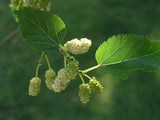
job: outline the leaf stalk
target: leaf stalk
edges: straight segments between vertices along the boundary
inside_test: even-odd
[[[38,71],[41,64],[42,63],[45,52],[42,52],[42,53],[37,66],[36,69],[36,75],[34,76],[38,77]]]
[[[47,56],[47,52],[45,52],[45,58],[47,62],[49,70],[50,68],[51,70],[51,64],[50,66],[49,60]]]
[[[83,71],[79,71],[83,74],[84,74],[91,71],[96,69],[100,67],[101,65],[102,64],[97,64],[99,65],[94,66]]]

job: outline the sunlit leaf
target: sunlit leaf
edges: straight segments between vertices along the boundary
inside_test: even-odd
[[[101,45],[100,46],[96,52],[96,59],[98,63],[99,64],[109,73],[120,77],[125,79],[126,78],[128,77],[130,73],[134,70],[141,69],[147,71],[152,71],[157,70],[160,64],[160,42],[156,41],[152,42],[149,41],[147,37],[142,36],[130,35],[117,35],[119,36],[114,36],[110,38]]]

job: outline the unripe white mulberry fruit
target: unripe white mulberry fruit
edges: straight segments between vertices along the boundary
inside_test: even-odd
[[[24,0],[24,6],[26,7],[30,7],[38,9],[43,10],[46,8],[48,8],[45,10],[49,10],[50,4],[50,0]]]
[[[47,7],[50,1],[51,0],[39,0],[36,5],[36,8],[39,9],[43,9]]]
[[[50,11],[51,7],[51,2],[49,2],[47,6],[45,6],[44,10],[49,11]]]
[[[91,90],[89,85],[87,84],[81,84],[79,87],[79,94],[78,94],[80,98],[80,101],[85,104],[88,102],[89,102],[90,97],[91,93]]]
[[[37,0],[24,0],[24,6],[27,7],[34,7],[37,2]]]
[[[65,89],[70,81],[66,76],[66,73],[64,68],[62,69],[60,69],[56,78],[54,82],[54,84],[52,84],[52,87],[53,91],[58,92],[60,92]]]
[[[93,76],[89,83],[90,87],[91,87],[91,91],[95,93],[99,93],[103,91],[103,87],[102,86],[99,82],[100,81],[96,81],[98,80],[94,77]]]
[[[52,90],[52,84],[54,84],[54,81],[56,77],[56,74],[53,69],[50,69],[46,71],[45,76],[46,79],[45,82],[48,89]]]
[[[35,77],[30,80],[29,89],[29,95],[33,96],[37,96],[39,94],[41,85],[41,79],[37,77]]]
[[[90,40],[86,38],[81,38],[81,40],[79,40],[76,38],[72,40],[67,42],[67,43],[64,44],[64,48],[68,51],[76,55],[79,54],[83,54],[87,52],[88,52],[89,49],[91,45],[92,45],[91,40]]]
[[[66,73],[66,77],[71,80],[72,80],[76,79],[77,73],[78,75],[79,66],[79,62],[77,61],[74,61],[70,62],[67,64],[65,69]]]

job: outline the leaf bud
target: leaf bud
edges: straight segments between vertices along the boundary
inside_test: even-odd
[[[99,81],[97,81],[96,77],[92,77],[92,80],[91,78],[89,84],[91,88],[91,91],[95,93],[99,93],[103,91],[103,88]]]
[[[45,82],[48,89],[52,90],[52,84],[54,84],[54,81],[56,77],[56,74],[53,69],[50,69],[46,71],[45,74],[45,78],[46,78]]]
[[[29,89],[29,95],[33,96],[37,96],[39,94],[41,85],[41,79],[39,77],[35,77],[30,80]]]
[[[91,93],[91,90],[89,85],[88,84],[84,84],[84,83],[80,85],[79,88],[79,94],[78,94],[80,98],[80,101],[85,104],[88,102],[89,102],[90,97]]]

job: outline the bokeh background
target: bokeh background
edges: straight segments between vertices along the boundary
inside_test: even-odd
[[[56,94],[45,87],[44,78],[44,71],[47,70],[47,65],[44,61],[39,73],[42,80],[42,85],[40,94],[36,97],[30,97],[28,94],[28,87],[30,79],[34,76],[37,62],[41,54],[41,52],[34,50],[24,43],[22,39],[18,40],[16,35],[13,38],[0,45],[0,120],[160,120],[160,71],[156,71],[152,73],[148,73],[143,71],[134,71],[127,80],[122,80],[114,76],[102,73],[97,70],[88,74],[91,76],[95,75],[99,81],[104,85],[104,92],[100,94],[92,94],[91,98],[89,103],[85,105],[80,102],[78,96],[78,86],[81,82],[79,78],[78,78],[70,83],[66,90],[58,94]],[[70,40],[76,37],[79,38],[86,37],[93,41],[93,45],[87,54],[78,56],[75,57],[80,61],[81,69],[85,69],[92,66],[96,65],[94,54],[99,45],[109,37],[115,34],[126,33],[144,35],[149,37],[154,40],[160,40],[160,0],[52,0],[52,12],[59,15],[66,25],[68,32],[65,41]],[[0,41],[19,26],[15,22],[8,6],[10,1],[8,0],[0,0]],[[49,57],[52,67],[57,71],[63,67],[63,60],[61,55],[57,52],[49,53]]]

